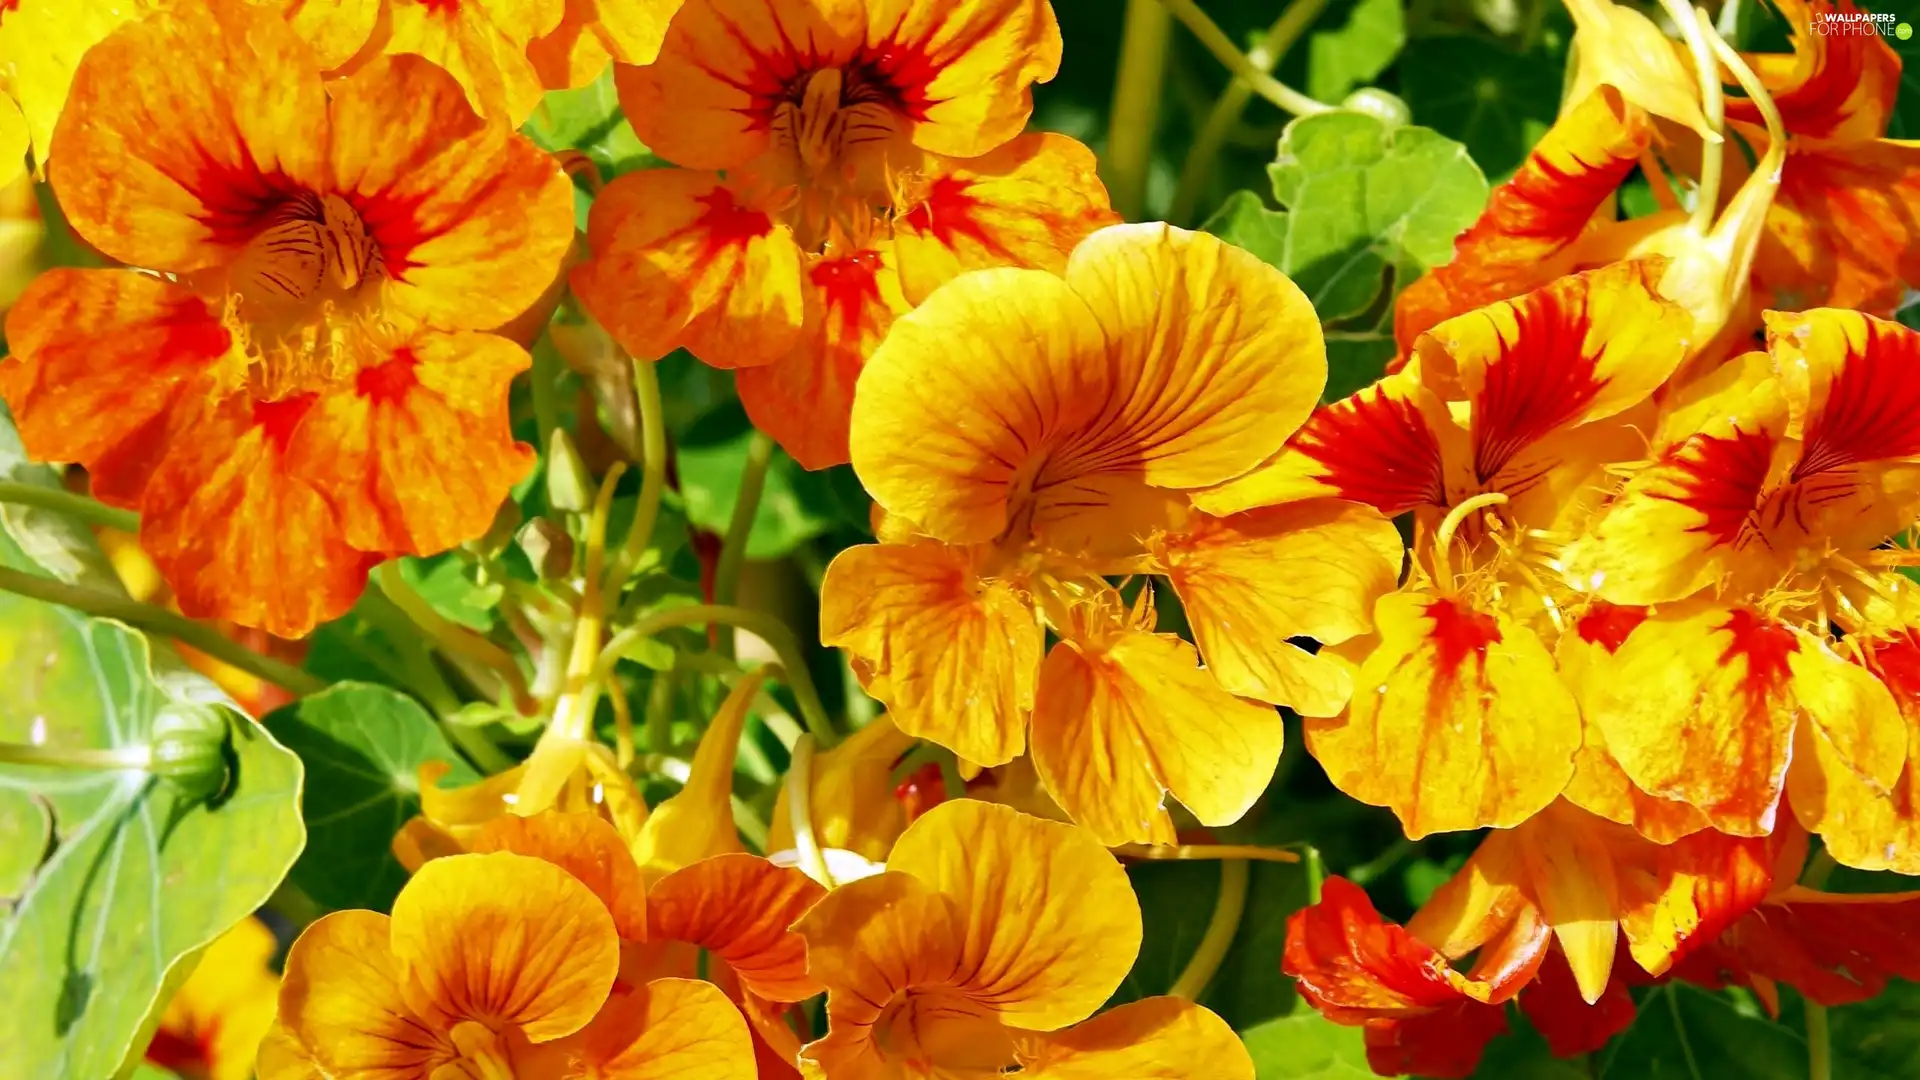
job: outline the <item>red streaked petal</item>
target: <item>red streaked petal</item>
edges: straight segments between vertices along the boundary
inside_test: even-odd
[[[1582,998],[1570,967],[1562,954],[1555,953],[1543,963],[1535,980],[1519,995],[1519,1004],[1532,1024],[1546,1039],[1554,1057],[1572,1057],[1598,1050],[1611,1038],[1632,1024],[1637,1009],[1622,975],[1623,962],[1615,961],[1615,974],[1598,1000],[1590,1004]]]
[[[1920,939],[1911,930],[1920,913],[1920,893],[1839,895],[1817,892],[1795,886],[1732,925],[1710,949],[1694,959],[1685,974],[1687,978],[1703,977],[1710,985],[1726,979],[1746,983],[1761,979],[1787,983],[1818,1004],[1833,1006],[1866,1000],[1878,995],[1892,977],[1920,981]]]
[[[1830,13],[1857,14],[1862,11],[1849,0],[1776,0],[1774,5],[1790,24],[1794,48],[1793,55],[1750,55],[1746,58],[1770,93],[1786,129],[1796,136],[1849,141],[1875,139],[1883,135],[1899,89],[1902,60],[1879,33],[1817,32],[1813,24]],[[1756,104],[1746,97],[1728,97],[1724,113],[1730,118],[1759,126],[1764,119]]]
[[[1331,1020],[1352,1024],[1377,1016],[1416,1015],[1467,1001],[1498,1002],[1510,997],[1526,979],[1509,980],[1510,985],[1484,984],[1454,970],[1445,957],[1400,926],[1382,919],[1363,889],[1335,875],[1325,880],[1321,901],[1289,916],[1282,969],[1297,980],[1301,993]]]
[[[632,356],[654,360],[682,346],[710,365],[731,369],[773,363],[790,352],[805,322],[800,252],[787,226],[778,224],[763,210],[746,203],[716,174],[673,170],[646,170],[621,177],[599,194],[590,216],[588,238],[594,257],[572,271],[571,282],[580,299]]]
[[[712,952],[732,968],[748,991],[773,1002],[799,1001],[821,992],[820,984],[806,975],[806,942],[789,928],[826,893],[800,870],[776,866],[761,857],[744,854],[725,854],[695,862],[656,881],[646,896],[651,937],[688,942]]]
[[[1472,1077],[1478,1070],[1487,1045],[1492,1039],[1509,1031],[1504,1008],[1498,1006],[1466,1001],[1423,1016],[1368,1020],[1364,1034],[1368,1065],[1380,1076],[1416,1075],[1441,1080]]]
[[[1920,202],[1920,143],[1891,140],[1826,142],[1795,136],[1781,171],[1779,189],[1770,207],[1754,262],[1755,290],[1771,297],[1771,307],[1794,310],[1824,305],[1865,310],[1889,317],[1900,302],[1906,283],[1920,280],[1920,233],[1909,208]]]

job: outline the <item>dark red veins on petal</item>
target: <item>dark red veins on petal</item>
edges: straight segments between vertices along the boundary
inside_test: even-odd
[[[1519,453],[1582,413],[1593,402],[1606,382],[1597,376],[1597,357],[1586,352],[1587,322],[1583,295],[1574,303],[1543,290],[1513,303],[1518,329],[1513,340],[1501,339],[1501,357],[1487,368],[1484,385],[1473,401],[1473,435],[1476,477],[1483,486],[1490,483]]]
[[[1868,319],[1868,343],[1863,351],[1850,352],[1830,385],[1824,407],[1809,420],[1804,449],[1789,478],[1795,483],[1816,474],[1864,462],[1920,456],[1920,334]]]
[[[1749,431],[1736,427],[1731,436],[1697,434],[1670,453],[1666,463],[1684,473],[1674,491],[1656,493],[1655,497],[1678,503],[1703,514],[1704,520],[1689,530],[1710,535],[1718,544],[1738,546],[1761,501],[1772,458],[1774,439],[1767,431]]]
[[[880,254],[864,249],[843,257],[825,259],[815,264],[809,271],[809,281],[818,289],[828,318],[840,320],[841,330],[849,337],[858,328],[868,304],[880,302],[877,274],[881,264]]]
[[[253,404],[253,423],[261,428],[267,439],[277,448],[284,452],[298,427],[317,400],[317,396],[312,394],[302,394],[274,401],[260,401]]]
[[[1297,436],[1297,448],[1327,469],[1323,481],[1343,498],[1371,505],[1387,516],[1394,516],[1420,506],[1446,504],[1440,447],[1415,403],[1390,396],[1376,386],[1316,411]]]

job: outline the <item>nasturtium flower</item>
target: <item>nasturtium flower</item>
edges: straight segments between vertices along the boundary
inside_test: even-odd
[[[1030,85],[1053,75],[1060,49],[1057,24],[1046,0],[978,0],[926,9],[895,0],[831,4],[816,0],[690,0],[675,19],[654,64],[616,69],[622,102],[642,141],[679,168],[632,173],[613,182],[596,200],[588,228],[593,258],[571,275],[574,291],[630,354],[649,361],[681,347],[713,366],[739,369],[740,396],[750,416],[802,464],[813,469],[847,461],[847,418],[858,373],[893,321],[948,277],[973,267],[1015,265],[1059,269],[1077,240],[1114,220],[1089,150],[1063,135],[1018,134],[1031,109]]]
[[[1706,387],[1681,405],[1703,422],[1676,426],[1650,465],[1636,471],[1568,560],[1573,582],[1612,605],[1653,606],[1612,649],[1590,653],[1586,712],[1628,780],[1648,795],[1690,804],[1720,830],[1749,836],[1772,832],[1783,793],[1809,831],[1836,833],[1836,852],[1875,865],[1910,865],[1917,856],[1899,845],[1906,829],[1873,837],[1861,829],[1909,819],[1912,806],[1893,790],[1906,771],[1913,733],[1888,684],[1899,682],[1901,640],[1911,622],[1911,584],[1892,570],[1905,556],[1884,547],[1920,514],[1920,384],[1913,378],[1920,333],[1863,314],[1822,309],[1798,314],[1768,313],[1768,355],[1753,354],[1705,376]]]
[[[884,863],[894,843],[909,823],[908,809],[896,792],[900,786],[893,778],[894,767],[915,742],[883,714],[834,747],[813,756],[812,775],[804,779],[809,788],[810,827],[816,844],[825,852],[847,851],[873,864]],[[768,852],[782,853],[795,847],[794,811],[784,783],[769,819]]]
[[[824,1080],[988,1076],[1016,1070],[1030,1078],[1156,1077],[1252,1080],[1249,1054],[1223,1021],[1201,1006],[1169,997],[1141,1000],[1088,1020],[1125,978],[1139,948],[1142,928],[1138,904],[1120,864],[1086,832],[974,800],[956,800],[930,810],[900,837],[885,873],[835,888],[797,923],[808,947],[808,972],[827,986],[828,1033],[802,1051]]]
[[[1279,455],[1247,475],[1199,496],[1200,506],[1219,513],[1267,503],[1332,497],[1363,503],[1386,515],[1413,515],[1414,569],[1403,588],[1380,599],[1373,616],[1377,634],[1335,647],[1354,664],[1352,704],[1342,713],[1309,713],[1303,725],[1309,745],[1336,785],[1360,800],[1393,808],[1411,837],[1443,830],[1515,825],[1548,805],[1565,787],[1581,737],[1579,711],[1555,669],[1552,653],[1572,591],[1556,579],[1559,551],[1614,485],[1609,466],[1641,457],[1647,398],[1676,370],[1686,352],[1690,317],[1655,293],[1659,266],[1631,261],[1560,279],[1543,288],[1449,319],[1421,336],[1407,368],[1317,412]],[[1483,509],[1497,517],[1491,528],[1477,516]]]
[[[271,930],[255,918],[248,917],[213,942],[162,1013],[158,1027],[145,1053],[146,1059],[184,1076],[220,1080],[248,1080],[253,1076],[256,1053],[274,1018],[274,1001],[279,981],[269,965],[279,946]]]
[[[1168,793],[1209,826],[1237,821],[1267,785],[1284,732],[1273,703],[1327,716],[1343,705],[1350,686],[1342,667],[1288,642],[1296,636],[1339,642],[1367,630],[1366,609],[1398,576],[1399,537],[1375,510],[1329,498],[1214,517],[1194,509],[1190,491],[1235,478],[1276,453],[1310,411],[1325,380],[1324,346],[1309,302],[1281,273],[1212,237],[1156,225],[1108,227],[1078,246],[1062,274],[1002,268],[961,275],[899,321],[863,372],[853,411],[851,453],[858,475],[886,513],[879,544],[848,548],[829,567],[823,587],[822,640],[844,648],[902,732],[938,743],[983,767],[1012,761],[1031,740],[1034,763],[1051,796],[1076,820],[1108,842],[1174,842]],[[1182,599],[1200,649],[1155,627],[1150,584],[1128,602],[1107,577],[1164,575]],[[1043,658],[1044,626],[1061,639]]]
[[[396,554],[437,552],[484,533],[508,488],[532,466],[532,452],[510,438],[506,385],[530,360],[521,347],[481,331],[510,320],[541,295],[572,239],[571,190],[555,164],[522,137],[479,120],[449,75],[418,58],[379,59],[352,76],[324,85],[312,52],[273,10],[224,0],[163,13],[122,27],[86,55],[53,143],[52,184],[75,231],[108,256],[142,270],[56,270],[40,277],[9,314],[0,385],[31,455],[87,465],[102,501],[142,511],[141,537],[185,611],[297,637],[351,606],[371,565]],[[159,74],[153,56],[193,56],[197,61]]]

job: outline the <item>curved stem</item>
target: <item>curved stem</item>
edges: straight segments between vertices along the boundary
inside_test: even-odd
[[[1200,9],[1194,0],[1160,0],[1194,35],[1211,52],[1237,77],[1245,80],[1254,92],[1290,114],[1302,116],[1334,111],[1335,107],[1318,101],[1287,86],[1253,64],[1246,54],[1242,53],[1229,36]]]
[[[1217,98],[1189,149],[1166,217],[1172,224],[1185,225],[1190,221],[1222,145],[1240,119],[1254,91],[1248,80],[1236,76]],[[1269,74],[1298,38],[1326,6],[1328,0],[1292,0],[1246,58],[1256,69]]]
[[[1121,48],[1110,112],[1104,171],[1114,209],[1126,220],[1137,220],[1142,216],[1153,142],[1158,126],[1164,76],[1168,59],[1172,24],[1168,10],[1156,0],[1127,0]]]
[[[0,502],[36,507],[69,516],[94,526],[110,528],[129,533],[138,533],[139,516],[131,511],[110,507],[91,498],[62,490],[34,484],[11,481],[0,481]]]
[[[714,602],[723,606],[733,604],[752,528],[763,493],[774,444],[764,433],[755,430],[749,438],[743,471],[735,503],[717,563],[714,582]],[[732,635],[722,635],[718,647],[723,656],[732,657],[734,650]]]
[[[798,640],[791,629],[770,614],[739,607],[718,605],[692,605],[654,613],[617,633],[600,652],[589,681],[602,681],[629,649],[644,640],[671,628],[708,625],[715,623],[745,629],[767,641],[775,650],[788,684],[799,703],[802,721],[823,749],[830,747],[837,740],[809,673]]]
[[[380,590],[402,613],[436,645],[452,657],[464,658],[499,677],[521,710],[532,711],[532,700],[524,678],[514,658],[498,645],[482,636],[443,617],[401,577],[397,561],[390,561],[375,569],[374,578]]]
[[[0,764],[30,765],[79,770],[145,770],[151,763],[151,750],[144,745],[114,748],[67,748],[8,743],[0,743]]]
[[[1239,928],[1249,890],[1250,874],[1248,861],[1229,858],[1221,863],[1221,885],[1213,914],[1200,942],[1180,975],[1168,992],[1171,996],[1195,1002],[1206,989],[1223,961]]]
[[[1402,836],[1377,856],[1346,871],[1344,876],[1355,884],[1364,887],[1382,874],[1419,849],[1421,843]]]
[[[632,521],[619,553],[604,584],[589,579],[587,588],[604,588],[604,606],[612,609],[619,594],[648,548],[665,489],[667,458],[667,444],[662,397],[656,365],[651,361],[635,359],[632,363],[641,430],[641,488]]]
[[[1143,861],[1196,861],[1233,859],[1290,863],[1299,863],[1301,856],[1295,852],[1284,849],[1251,845],[1164,845],[1130,844],[1109,849],[1118,857]]]
[[[531,351],[531,366],[529,375],[532,404],[536,421],[537,439],[536,446],[544,448],[550,445],[553,430],[559,425],[558,383],[563,365],[549,335],[544,335]]]
[[[1724,91],[1720,81],[1720,72],[1711,47],[1695,16],[1694,10],[1686,0],[1661,0],[1685,40],[1695,65],[1702,98],[1702,112],[1715,138],[1707,138],[1702,148],[1701,174],[1689,226],[1698,234],[1705,235],[1710,229],[1716,213],[1727,147],[1724,132]]]
[[[814,745],[811,735],[803,734],[795,743],[789,769],[785,781],[791,829],[801,870],[830,890],[836,883],[815,837],[811,817],[810,797]]]
[[[252,651],[223,635],[216,628],[168,610],[95,589],[68,584],[0,566],[0,590],[68,607],[95,617],[114,619],[145,631],[162,634],[299,695],[314,694],[329,684],[302,669]]]

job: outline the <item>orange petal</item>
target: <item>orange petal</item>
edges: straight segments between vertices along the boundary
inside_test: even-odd
[[[912,141],[922,149],[963,158],[977,157],[1012,139],[1024,129],[1032,108],[1030,84],[1051,80],[1058,68],[1063,50],[1060,31],[1049,0],[971,0],[958,4],[929,5],[911,0],[875,0],[867,5],[864,55],[880,70],[913,119]]]
[[[1395,333],[1402,355],[1408,354],[1420,334],[1447,318],[1523,292],[1572,270],[1575,245],[1597,213],[1603,210],[1653,138],[1651,120],[1612,88],[1603,86],[1564,111],[1511,180],[1495,189],[1481,218],[1456,240],[1453,260],[1429,272],[1396,300]]]
[[[1797,137],[1788,150],[1778,192],[1769,211],[1754,267],[1755,285],[1771,294],[1774,308],[1797,309],[1822,305],[1862,309],[1890,317],[1902,299],[1904,283],[1920,279],[1920,235],[1907,209],[1920,201],[1920,144],[1899,141],[1825,142]]]
[[[470,1020],[519,1029],[532,1043],[548,1042],[584,1027],[605,1002],[619,965],[619,939],[607,908],[589,888],[566,871],[542,859],[504,852],[433,859],[413,876],[394,903],[391,933],[393,954],[406,973],[408,1002],[418,1011],[454,1022]]]
[[[263,1039],[253,1069],[257,1080],[327,1080],[327,1074],[323,1072],[313,1052],[309,1050],[281,1024],[276,1023]]]
[[[851,851],[873,862],[883,863],[909,820],[892,775],[895,764],[916,744],[914,738],[900,731],[890,715],[881,715],[832,748],[814,755],[810,785],[811,823],[819,846]],[[766,850],[780,852],[795,848],[787,785],[783,784],[770,816]]]
[[[1920,979],[1920,950],[1910,929],[1920,910],[1920,893],[1831,895],[1795,886],[1733,925],[1698,963],[1707,971],[1788,983],[1814,1003],[1831,1006],[1867,1000],[1878,995],[1892,978]]]
[[[355,206],[380,250],[385,274],[381,295],[389,305],[439,328],[488,329],[507,323],[535,303],[555,277],[574,238],[572,187],[553,159],[524,137],[477,117],[448,73],[415,57],[380,58],[348,78],[328,83],[333,133],[330,160],[334,189]],[[414,3],[395,10],[426,10]]]
[[[1791,55],[1749,54],[1746,59],[1770,93],[1788,131],[1799,137],[1853,141],[1874,140],[1884,134],[1899,90],[1902,59],[1879,33],[1817,33],[1814,20],[1833,13],[1857,13],[1861,10],[1848,0],[1776,0],[1775,7],[1789,22],[1793,51]],[[1764,120],[1757,106],[1745,97],[1729,97],[1724,104],[1727,117],[1756,125]]]
[[[711,983],[684,979],[658,979],[632,990],[617,993],[589,1026],[554,1050],[566,1059],[567,1072],[540,1072],[533,1075],[585,1075],[601,1080],[755,1080],[757,1074],[750,1032],[738,1009]]]
[[[806,272],[806,319],[797,344],[785,358],[761,367],[742,368],[735,377],[740,400],[756,427],[769,434],[806,469],[822,469],[849,461],[847,439],[856,382],[868,356],[884,337],[895,317],[909,309],[901,293],[891,245],[880,242],[876,246],[829,257],[809,257]]]
[[[911,185],[896,208],[893,233],[906,300],[921,303],[937,286],[967,270],[1009,265],[1063,272],[1072,249],[1091,232],[1119,221],[1097,176],[1095,156],[1082,144],[1065,136],[1038,132],[1024,135],[983,156],[966,160],[931,158],[929,176]]]
[[[778,867],[760,857],[744,854],[728,854],[705,859],[658,879],[646,900],[655,938],[695,943],[725,961],[739,977],[746,990],[769,1001],[801,1001],[821,992],[821,985],[807,975],[805,940],[789,929],[826,891],[797,869]]]
[[[887,704],[894,722],[904,733],[945,745],[967,760],[986,765],[1000,765],[1021,753],[1040,662],[1043,633],[1030,605],[1007,583],[977,576],[968,551],[931,541],[857,546],[842,551],[830,565],[822,585],[821,641],[845,649],[866,669],[868,690]]]
[[[403,993],[404,972],[389,950],[390,919],[371,911],[351,910],[328,914],[307,927],[289,951],[279,995],[279,1020],[296,1047],[329,1075],[355,1074],[381,1076],[424,1075],[452,1054],[439,1028],[410,1008]],[[313,1075],[301,1069],[300,1053],[283,1065],[292,1077]]]
[[[339,69],[355,57],[373,35],[383,6],[381,0],[279,0],[283,16],[314,51],[319,67],[327,72]]]
[[[526,51],[531,41],[553,31],[560,23],[565,0],[512,0],[483,4],[391,4],[384,8],[386,37],[381,50],[389,55],[410,54],[426,59],[456,79],[477,112],[515,128],[530,116],[544,90]]]
[[[611,915],[619,938],[638,943],[648,939],[649,900],[645,883],[624,841],[608,822],[589,814],[550,811],[527,817],[509,814],[495,818],[482,827],[471,849],[478,853],[504,851],[544,860],[568,872],[597,896]]]
[[[1276,457],[1237,479],[1194,495],[1194,504],[1206,512],[1223,515],[1258,507],[1330,496],[1370,505],[1389,518],[1419,507],[1447,505],[1447,463],[1463,454],[1465,434],[1446,414],[1444,404],[1423,383],[1413,367],[1389,375],[1343,399],[1316,409],[1294,438]]]
[[[319,398],[287,448],[288,469],[306,478],[335,505],[347,543],[365,551],[432,554],[486,533],[509,490],[534,464],[532,448],[512,440],[507,405],[509,383],[531,363],[525,351],[505,339],[478,333],[440,334],[429,331],[389,351],[381,361],[360,371],[352,384]]]
[[[1124,1004],[1083,1023],[1039,1039],[1021,1054],[1023,1068],[1019,1075],[1032,1080],[1107,1080],[1122,1076],[1135,1080],[1187,1080],[1198,1076],[1214,1080],[1255,1080],[1254,1064],[1245,1046],[1225,1022],[1206,1008],[1178,998],[1153,997]]]
[[[1901,772],[1889,789],[1882,792],[1837,761],[1829,739],[1808,740],[1815,756],[1812,768],[1798,766],[1789,773],[1789,790],[1795,815],[1808,830],[1821,835],[1827,851],[1841,864],[1867,870],[1890,870],[1907,875],[1920,872],[1920,741],[1920,641],[1910,629],[1863,646],[1861,661],[1891,692],[1906,728],[1906,758]]]
[[[1179,594],[1208,669],[1230,693],[1290,707],[1303,716],[1332,716],[1345,706],[1351,691],[1350,673],[1335,661],[1310,654],[1287,640],[1302,637],[1333,645],[1372,629],[1369,615],[1375,602],[1397,583],[1404,550],[1394,526],[1370,507],[1330,500],[1317,500],[1218,518],[1200,517],[1191,532],[1160,538],[1155,544],[1157,561]]]
[[[1739,838],[1705,830],[1664,846],[1621,834],[1609,843],[1624,907],[1619,919],[1634,961],[1647,973],[1663,974],[1688,954],[1714,941],[1728,927],[1764,900],[1774,882],[1774,851],[1784,843],[1783,829],[1770,838]],[[1801,860],[1792,861],[1796,871]]]
[[[1533,982],[1517,998],[1531,1025],[1545,1038],[1554,1057],[1573,1057],[1601,1050],[1612,1037],[1627,1029],[1637,1016],[1637,1007],[1625,981],[1617,972],[1598,1001],[1585,1001],[1564,958],[1550,953]]]
[[[1086,1018],[1117,989],[1134,960],[1142,930],[1138,904],[1119,862],[1083,830],[1025,815],[1004,806],[958,799],[935,807],[913,824],[895,847],[886,876],[906,873],[952,902],[959,947],[955,983],[965,995],[994,1004],[1001,1021],[1026,1030],[1049,1031]]]
[[[1576,28],[1574,48],[1577,60],[1566,100],[1581,101],[1601,85],[1614,86],[1628,102],[1652,114],[1689,128],[1709,141],[1717,141],[1718,132],[1701,111],[1701,88],[1681,46],[1667,36],[1645,12],[1608,0],[1574,0],[1567,6]]]
[[[1393,809],[1411,838],[1439,831],[1515,825],[1548,804],[1566,784],[1580,740],[1580,717],[1574,701],[1558,677],[1551,658],[1532,630],[1506,616],[1475,610],[1459,600],[1398,591],[1381,598],[1374,615],[1381,641],[1355,674],[1353,702],[1346,718],[1305,720],[1307,744],[1337,786],[1359,800]]]
[[[438,782],[452,770],[447,763],[434,761],[421,764],[416,777],[423,817],[434,826],[446,832],[462,844],[472,843],[484,823],[511,811],[517,800],[517,791],[527,771],[524,764],[457,788],[441,788]]]
[[[1234,697],[1210,672],[1200,667],[1194,646],[1175,636],[1123,629],[1101,640],[1063,641],[1052,649],[1041,669],[1032,725],[1034,763],[1048,791],[1073,820],[1110,844],[1177,842],[1164,799],[1170,793],[1204,825],[1223,826],[1239,820],[1266,789],[1282,748],[1285,724],[1271,706]]]
[[[14,357],[0,364],[0,395],[4,395],[29,455],[40,460],[79,462],[89,469],[95,496],[116,506],[135,507],[155,467],[167,454],[179,415],[213,390],[207,373],[230,352],[231,340],[216,311],[184,287],[151,276],[115,270],[89,271],[54,269],[37,278],[7,315],[5,336]]]
[[[93,246],[122,263],[181,274],[230,262],[253,234],[262,204],[301,190],[325,190],[328,106],[315,55],[282,19],[268,7],[226,1],[178,6],[165,15],[129,23],[89,51],[77,71],[56,138],[60,149],[49,170],[68,222]],[[195,63],[160,69],[153,57],[195,57]]]
[[[641,360],[655,360],[678,348],[685,348],[710,365],[727,368],[760,366],[786,357],[798,340],[803,324],[801,257],[790,230],[760,209],[745,203],[718,175],[677,170],[643,170],[617,179],[596,198],[589,220],[588,239],[595,256],[571,272],[572,288],[628,353]]]
[[[320,622],[341,616],[353,605],[377,556],[348,547],[332,507],[317,488],[290,468],[287,450],[316,400],[306,395],[281,401],[252,404],[236,397],[177,419],[194,437],[176,440],[144,488],[141,500],[141,540],[188,616],[225,619],[285,637],[302,637]]]
[[[1290,281],[1249,255],[1208,236],[1154,225],[1103,228],[1075,249],[1064,280],[1042,271],[1001,269],[963,275],[897,322],[862,374],[850,439],[855,468],[877,503],[953,544],[992,540],[1015,521],[1042,538],[1057,532],[1065,548],[1081,533],[1108,534],[1117,502],[1145,490],[1201,487],[1229,480],[1271,456],[1306,416],[1325,379],[1324,350],[1309,302]],[[1257,325],[1221,324],[1222,311],[1261,312]]]
[[[529,44],[526,54],[538,73],[543,86],[549,89],[577,88],[590,84],[604,72],[610,59],[625,65],[646,65],[656,60],[670,21],[681,5],[680,0],[566,0],[561,22],[552,31]]]

